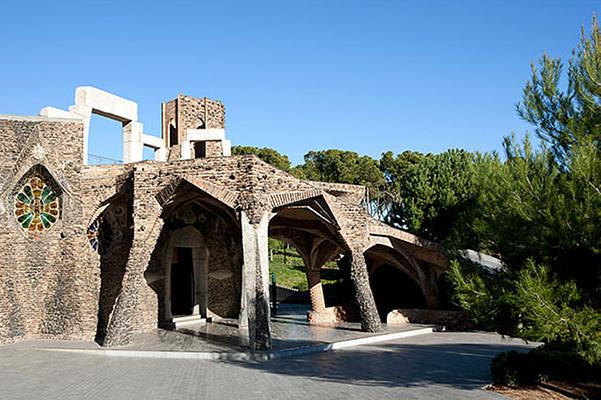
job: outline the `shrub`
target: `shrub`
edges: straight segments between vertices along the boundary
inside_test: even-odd
[[[451,263],[448,275],[454,290],[454,302],[467,312],[475,324],[481,328],[492,329],[503,334],[515,336],[534,341],[540,341],[549,345],[555,349],[569,350],[591,365],[601,364],[601,313],[582,302],[579,290],[573,281],[562,281],[545,266],[528,261],[519,271],[499,274],[495,277],[490,277],[460,265],[457,261]]]
[[[491,364],[491,373],[495,383],[508,386],[525,385],[532,385],[545,380],[580,381],[598,381],[601,374],[601,366],[589,364],[585,359],[574,352],[550,349],[546,347],[533,350],[527,353],[520,353],[516,351],[512,351],[499,354],[494,358]]]

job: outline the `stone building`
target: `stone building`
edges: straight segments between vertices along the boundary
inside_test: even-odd
[[[234,319],[247,332],[253,349],[265,349],[271,346],[268,269],[268,236],[280,239],[295,247],[304,260],[312,303],[308,321],[318,324],[330,323],[341,317],[340,308],[326,306],[320,282],[320,268],[331,259],[348,266],[363,329],[377,332],[381,323],[377,313],[378,296],[403,299],[409,292],[416,296],[423,307],[436,308],[438,301],[438,279],[447,263],[438,245],[375,221],[366,210],[366,189],[360,186],[300,180],[252,156],[230,156],[230,143],[225,137],[225,111],[222,103],[205,98],[199,99],[181,95],[162,105],[162,137],[148,135],[139,121],[136,103],[91,87],[77,88],[74,103],[68,111],[46,106],[37,117],[0,115],[0,325],[0,343],[23,339],[95,340],[104,346],[126,345],[137,332],[227,318]],[[123,164],[87,165],[88,139],[92,113],[119,121],[123,124]],[[154,150],[155,160],[141,160],[145,146]],[[379,288],[376,279],[389,285],[400,276],[398,286]]]

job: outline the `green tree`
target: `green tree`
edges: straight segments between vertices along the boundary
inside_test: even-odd
[[[472,316],[473,321],[489,329],[495,329],[500,333],[546,343],[550,349],[569,349],[591,364],[601,364],[601,313],[581,301],[580,291],[574,281],[558,279],[549,267],[527,260],[520,270],[503,272],[493,278],[485,276],[460,266],[458,262],[452,262],[448,274],[454,285],[455,301]]]
[[[537,136],[549,145],[559,163],[564,164],[572,146],[584,139],[589,139],[599,148],[601,144],[601,37],[597,20],[594,16],[592,24],[591,34],[587,37],[583,27],[579,46],[574,51],[568,67],[567,80],[567,88],[562,91],[563,65],[560,59],[554,59],[545,54],[539,61],[538,66],[532,63],[532,77],[524,88],[522,101],[516,107],[518,114],[525,120],[534,125]]]
[[[476,240],[468,219],[473,217],[473,210],[482,188],[477,178],[477,170],[485,168],[486,164],[499,163],[498,158],[493,155],[483,155],[460,150],[449,150],[443,153],[435,155],[410,152],[404,152],[395,157],[389,152],[383,154],[380,165],[387,179],[387,193],[390,193],[391,204],[385,220],[389,223],[430,239],[442,242],[451,247],[468,247],[474,245]]]
[[[337,150],[326,150],[322,151],[310,151],[304,157],[304,164],[297,167],[295,174],[305,179],[327,182],[332,182],[363,185],[369,189],[371,194],[377,194],[384,189],[385,181],[382,171],[380,171],[378,162],[369,156],[360,156],[356,152]]]
[[[286,172],[291,172],[291,165],[290,161],[287,156],[282,154],[275,150],[270,148],[261,148],[250,146],[233,146],[232,149],[232,155],[245,155],[252,154],[257,156],[262,160],[275,167]]]
[[[568,86],[562,90],[561,61],[544,56],[524,89],[524,95],[517,112],[534,126],[543,146],[536,149],[527,137],[521,144],[513,137],[504,139],[506,162],[485,164],[476,169],[476,187],[479,187],[471,227],[480,239],[480,244],[502,258],[508,270],[492,279],[453,262],[449,275],[455,290],[455,301],[471,314],[476,322],[488,324],[502,332],[534,340],[541,340],[550,346],[574,352],[590,363],[601,363],[601,231],[601,154],[599,131],[601,112],[601,55],[599,29],[595,19],[590,37],[582,35],[580,45],[574,52],[567,75]]]

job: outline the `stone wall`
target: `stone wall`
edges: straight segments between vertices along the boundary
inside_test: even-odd
[[[56,120],[40,117],[5,117],[0,117],[0,172],[3,178],[0,201],[0,343],[21,338],[89,339],[94,337],[96,322],[96,296],[99,284],[98,274],[82,261],[81,251],[87,246],[82,212],[81,177],[83,142],[83,124],[68,120]],[[25,231],[16,220],[15,209],[15,197],[30,177],[39,176],[58,195],[60,214],[55,223],[43,231],[35,233]]]
[[[165,145],[168,149],[171,146],[175,145],[175,143],[171,143],[171,138],[170,136],[171,128],[170,128],[172,121],[175,125],[175,129],[179,128],[177,124],[178,115],[177,112],[177,100],[173,100],[162,103],[162,122],[162,136],[165,141]]]
[[[221,141],[207,141],[205,142],[206,150],[206,157],[223,156],[223,146]]]
[[[204,98],[195,98],[180,94],[177,98],[177,120],[180,137],[180,142],[183,141],[183,136],[187,129],[225,129],[225,106],[220,102]]]
[[[300,180],[250,155],[164,162],[148,161],[125,165],[82,166],[83,128],[80,122],[40,118],[0,117],[0,173],[3,178],[0,200],[0,342],[23,338],[95,339],[106,345],[127,344],[134,333],[154,329],[164,320],[166,259],[165,252],[172,230],[187,224],[201,232],[208,252],[208,308],[210,316],[235,318],[244,310],[243,293],[262,295],[264,262],[252,259],[256,253],[243,255],[243,231],[248,233],[247,240],[266,254],[269,219],[273,212],[294,204],[304,207],[309,203],[326,213],[335,232],[328,234],[340,249],[352,256],[353,273],[360,278],[362,317],[372,301],[365,285],[367,274],[363,252],[369,243],[370,217],[363,207],[364,188],[352,185],[331,185]],[[41,174],[60,197],[60,218],[45,232],[32,239],[15,220],[15,197],[26,179],[33,174]],[[163,104],[163,129],[168,131],[169,120],[176,116],[179,136],[188,128],[198,128],[198,116],[204,116],[205,128],[224,128],[224,108],[220,102],[179,95],[177,100]],[[244,257],[256,264],[249,274],[257,283],[256,289],[242,286]],[[177,216],[187,207],[195,207],[193,218]],[[264,309],[254,313],[265,322]]]

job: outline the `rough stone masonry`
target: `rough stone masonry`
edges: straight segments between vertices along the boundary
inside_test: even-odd
[[[133,333],[229,318],[247,331],[252,349],[267,349],[271,346],[268,268],[268,237],[280,239],[295,247],[304,261],[312,299],[309,321],[320,324],[334,323],[343,314],[337,304],[326,307],[319,276],[323,265],[334,260],[348,270],[363,330],[374,331],[381,329],[380,295],[370,278],[390,268],[406,277],[405,287],[413,287],[426,308],[438,307],[438,279],[447,266],[440,246],[374,220],[367,211],[367,190],[362,186],[305,181],[270,166],[254,156],[230,156],[231,143],[225,138],[225,109],[221,102],[181,95],[162,105],[162,137],[147,134],[138,118],[137,103],[91,87],[79,87],[69,111],[45,106],[37,117],[0,115],[0,343],[29,339],[95,340],[106,347],[130,343]],[[88,165],[88,140],[92,113],[123,123],[123,162],[109,165]],[[381,294],[382,298],[401,298],[407,294],[400,288]],[[142,160],[145,146],[154,150],[156,160]]]

